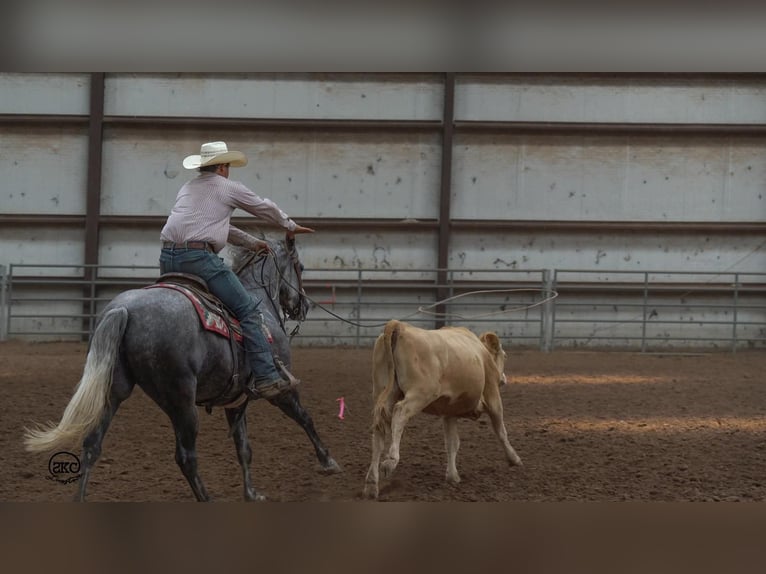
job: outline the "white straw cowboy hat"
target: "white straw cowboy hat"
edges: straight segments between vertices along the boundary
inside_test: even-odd
[[[234,167],[241,167],[247,165],[248,161],[246,156],[242,152],[236,151],[229,151],[225,142],[219,141],[202,144],[199,155],[190,155],[183,160],[183,167],[187,169],[195,169],[201,167],[227,163]]]

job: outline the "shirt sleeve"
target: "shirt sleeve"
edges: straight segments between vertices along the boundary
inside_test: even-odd
[[[247,248],[251,250],[257,250],[259,246],[259,240],[246,232],[230,224],[228,235],[227,242],[239,246]]]
[[[286,213],[279,208],[275,202],[267,198],[262,198],[257,195],[250,189],[240,182],[232,182],[230,198],[235,206],[247,212],[252,215],[270,222],[284,228],[289,231],[293,231],[297,225]]]

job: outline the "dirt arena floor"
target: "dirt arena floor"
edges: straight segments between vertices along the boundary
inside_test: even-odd
[[[440,419],[421,414],[404,431],[401,462],[391,481],[382,480],[380,501],[765,501],[766,492],[766,351],[694,355],[558,351],[548,354],[510,349],[507,368],[510,384],[502,389],[509,440],[524,461],[524,468],[508,468],[487,418],[460,421],[461,448],[457,460],[463,483],[453,488],[444,481],[446,460]],[[318,432],[344,471],[336,475],[321,475],[312,447],[300,428],[267,402],[254,403],[249,407],[248,424],[254,455],[252,466],[255,487],[272,501],[360,501],[370,455],[371,349],[329,349],[299,348],[294,351],[294,371],[304,382],[300,398],[314,419]],[[31,455],[21,449],[22,428],[33,421],[58,420],[81,374],[85,355],[84,343],[0,343],[0,445],[4,462],[0,468],[0,501],[69,501],[77,487],[48,480],[48,455]],[[193,501],[193,496],[175,463],[173,430],[162,412],[138,388],[118,413],[104,442],[104,451],[89,484],[89,501]],[[240,471],[222,410],[209,415],[201,408],[198,447],[200,473],[214,501],[239,501],[243,497]],[[338,416],[341,396],[347,405],[343,421]]]

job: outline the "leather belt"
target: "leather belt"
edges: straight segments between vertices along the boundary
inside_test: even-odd
[[[214,249],[211,243],[200,241],[188,241],[181,243],[167,242],[163,242],[161,247],[168,249],[196,249],[209,251],[214,253]]]

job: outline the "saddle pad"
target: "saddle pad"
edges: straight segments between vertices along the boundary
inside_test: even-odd
[[[223,316],[221,311],[217,309],[213,309],[202,299],[191,290],[181,285],[173,283],[161,282],[144,287],[145,289],[156,288],[166,288],[175,290],[185,295],[193,305],[196,311],[202,325],[207,330],[219,334],[230,339],[230,330],[226,320]],[[241,342],[242,338],[241,328],[236,318],[230,317],[233,329],[232,330],[236,341]]]

